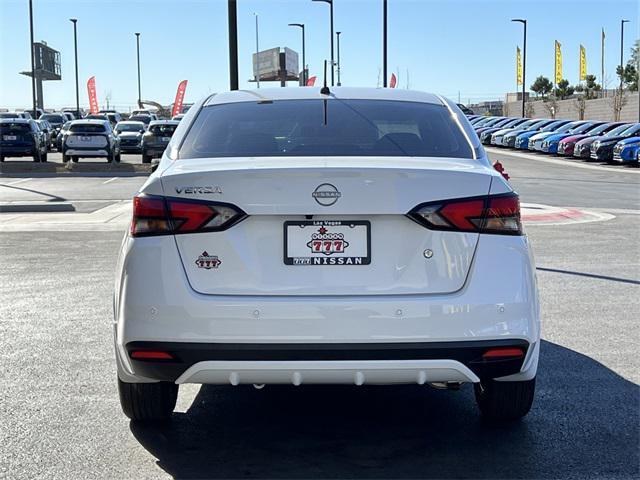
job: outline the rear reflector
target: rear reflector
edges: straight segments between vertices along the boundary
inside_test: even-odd
[[[519,348],[494,348],[486,351],[481,357],[488,360],[492,359],[509,358],[520,358],[524,356],[523,350]]]
[[[520,210],[519,197],[514,192],[509,194],[492,196],[450,200],[419,205],[408,214],[410,217],[430,229],[513,235],[522,235],[520,216]]]
[[[170,234],[193,233],[207,231],[219,231],[224,230],[246,217],[245,213],[234,205],[204,201],[179,199],[167,197],[142,195],[134,198],[133,209],[133,216],[131,226],[131,233],[133,237]]]
[[[163,351],[152,351],[145,350],[141,351],[133,351],[130,355],[132,359],[147,360],[172,360],[175,358],[170,354]]]

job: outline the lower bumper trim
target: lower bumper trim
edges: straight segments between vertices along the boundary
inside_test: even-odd
[[[249,344],[136,341],[125,345],[128,356],[134,351],[160,351],[169,353],[173,360],[153,360],[129,359],[136,374],[150,379],[187,382],[190,377],[196,377],[197,371],[210,372],[197,375],[212,380],[204,383],[219,383],[224,375],[247,370],[252,381],[246,383],[265,383],[254,379],[254,365],[272,365],[276,373],[281,366],[286,373],[274,375],[281,380],[286,377],[289,384],[292,373],[312,369],[313,365],[336,370],[346,369],[351,376],[355,370],[362,371],[367,365],[403,363],[414,376],[429,369],[429,365],[419,362],[434,361],[455,362],[455,367],[448,363],[446,368],[455,370],[470,380],[502,377],[520,372],[529,347],[528,341],[517,339],[501,339],[453,342],[304,344]],[[488,350],[501,347],[520,348],[523,352],[523,356],[492,359],[483,358],[483,354]],[[304,366],[286,367],[291,362],[302,362]],[[449,377],[429,381],[458,381]],[[351,367],[349,362],[356,362],[358,367]],[[185,378],[186,371],[196,368]],[[343,379],[342,373],[335,378]],[[188,382],[197,383],[192,378]],[[390,375],[380,374],[385,378]]]

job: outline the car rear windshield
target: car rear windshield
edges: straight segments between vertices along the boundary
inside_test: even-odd
[[[52,123],[58,124],[62,124],[66,121],[65,119],[62,115],[56,114],[45,114],[40,117],[40,120],[46,120]]]
[[[75,125],[71,125],[69,129],[71,132],[78,133],[105,133],[105,126],[98,124],[77,124]]]
[[[21,123],[2,123],[0,126],[0,134],[6,135],[19,134],[25,134],[31,132],[31,128],[29,124]]]
[[[142,125],[128,124],[119,124],[121,125],[117,125],[115,130],[118,132],[140,132],[144,131],[144,126]]]
[[[327,100],[287,100],[257,103],[232,103],[204,107],[199,113],[182,144],[178,157],[189,158],[249,156],[406,156],[474,158],[472,147],[460,127],[456,125],[448,109],[441,105],[417,102],[331,99]]]
[[[151,119],[151,117],[147,115],[134,115],[129,118],[129,120],[134,121],[140,121],[145,123],[146,124],[150,123]]]
[[[153,125],[148,129],[153,135],[158,136],[172,136],[177,126],[178,125]]]

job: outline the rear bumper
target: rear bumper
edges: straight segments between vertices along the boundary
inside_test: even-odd
[[[419,362],[446,361],[456,362],[455,373],[446,381],[458,381],[461,371],[472,381],[476,381],[465,369],[477,377],[504,376],[527,379],[536,372],[537,354],[531,354],[540,339],[539,310],[533,263],[526,237],[487,235],[480,238],[472,268],[463,289],[452,294],[408,295],[276,296],[206,295],[195,292],[188,283],[173,237],[125,238],[120,256],[115,293],[115,339],[119,377],[126,382],[157,381],[163,379],[183,382],[230,383],[229,375],[236,372],[257,370],[249,362],[272,362],[273,380],[291,382],[292,374],[316,369],[341,371],[325,383],[343,382],[345,370],[351,372],[355,367],[334,362],[373,362],[380,382],[393,383],[394,369],[375,362],[404,362],[414,379],[422,378],[428,365]],[[470,364],[495,342],[511,345],[526,345],[527,357],[525,364],[511,365],[507,371],[492,369],[488,372],[476,364]],[[177,360],[174,364],[132,360],[130,354],[132,348],[168,350]],[[252,374],[239,381],[251,383],[268,383]],[[312,362],[293,366],[281,362]],[[527,366],[532,355],[536,358],[532,367]],[[193,368],[191,376],[184,377],[185,372]],[[231,365],[219,362],[242,362]]]
[[[149,379],[185,383],[241,384],[270,383],[300,384],[305,383],[414,383],[437,382],[477,382],[484,379],[508,376],[520,372],[530,345],[525,340],[493,340],[488,341],[358,344],[262,344],[130,342],[126,347],[127,354],[142,351],[160,351],[169,353],[173,360],[130,360],[136,373]],[[488,360],[481,356],[488,350],[499,347],[520,349],[522,356]]]
[[[68,148],[64,150],[64,154],[68,156],[89,157],[108,157],[110,154],[108,150],[104,149],[74,149]]]
[[[4,156],[31,156],[35,154],[36,148],[34,145],[17,146],[11,145],[2,145],[0,148],[0,154]]]

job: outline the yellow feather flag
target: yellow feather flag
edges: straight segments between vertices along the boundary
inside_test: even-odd
[[[579,80],[581,81],[586,81],[587,71],[586,50],[584,46],[580,44],[580,61],[579,66],[580,64],[579,73]]]
[[[563,78],[562,71],[562,60],[561,45],[556,39],[555,44],[555,83],[556,85],[561,82]]]
[[[521,55],[521,51],[519,47],[517,47],[516,61],[517,67],[517,85],[519,86],[523,84],[523,69]]]

